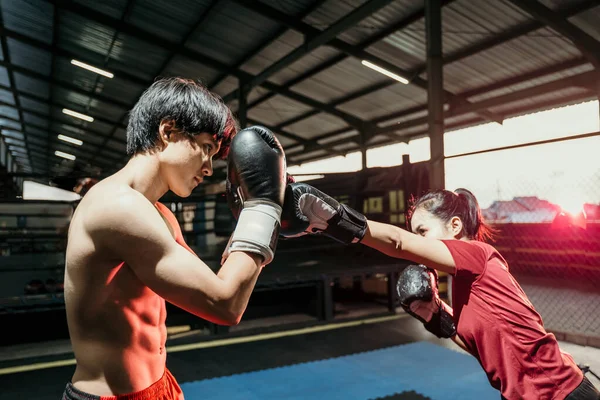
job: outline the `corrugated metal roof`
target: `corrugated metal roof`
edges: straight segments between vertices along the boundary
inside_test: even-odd
[[[360,60],[353,58],[349,58],[322,72],[294,86],[294,89],[304,94],[323,102],[328,103],[351,93],[387,79],[386,77],[375,71],[362,65]]]
[[[197,21],[199,16],[203,15],[212,1],[208,0],[178,0],[174,8],[173,3],[156,0],[136,0],[131,12],[126,21],[144,30],[172,41],[179,43]]]
[[[191,36],[187,46],[192,49],[200,52],[231,66],[239,61],[242,57],[259,43],[272,36],[279,27],[279,24],[263,16],[251,11],[232,2],[223,2],[222,6],[203,24]]]
[[[0,67],[0,84],[4,85],[5,86],[10,87],[10,83],[8,75],[6,68],[2,67]]]
[[[80,48],[86,49],[99,55],[105,56],[108,54],[114,35],[115,37],[116,30],[101,24],[83,18],[71,12],[60,10],[60,22],[58,36],[58,45],[62,48],[77,53]]]
[[[257,74],[263,71],[267,67],[274,63],[303,44],[303,36],[296,31],[288,30],[276,40],[242,65],[241,69],[252,74]]]
[[[0,101],[4,103],[7,103],[14,104],[14,98],[13,93],[5,89],[0,89]]]
[[[383,116],[388,115],[399,110],[410,108],[416,105],[426,103],[427,95],[427,91],[413,85],[406,85],[397,83],[386,88],[378,90],[351,102],[345,103],[338,108],[364,119],[370,120]]]
[[[600,41],[600,3],[596,7],[578,15],[569,19],[569,22],[571,22],[598,41]]]
[[[356,143],[350,142],[348,142],[346,143],[334,146],[334,148],[336,151],[345,152],[349,152],[354,150],[358,150],[358,146]]]
[[[568,88],[559,90],[550,93],[516,101],[492,108],[491,111],[503,114],[513,115],[518,114],[523,114],[525,109],[536,110],[540,104],[544,104],[553,100],[557,100],[574,95],[577,95],[589,93],[589,97],[584,97],[584,99],[595,98],[594,94],[583,88],[577,87]],[[582,99],[577,101],[580,102],[584,100]]]
[[[530,16],[510,3],[496,0],[479,0],[475,8],[466,0],[459,0],[443,8],[442,15],[442,41],[442,46],[444,54],[451,54],[458,50],[493,37],[497,34],[508,30],[531,20]],[[425,32],[423,25],[423,33]]]
[[[115,130],[114,138],[117,139],[124,141],[126,141],[127,136],[126,133],[126,129],[122,128],[117,128],[116,132]]]
[[[103,95],[113,99],[133,105],[142,93],[147,87],[132,82],[122,78],[117,73],[113,79],[101,79],[102,85],[100,93]],[[149,79],[148,86],[153,82]]]
[[[213,79],[221,73],[218,71],[208,67],[200,63],[183,56],[176,56],[168,65],[160,76],[180,76],[200,80],[205,84]]]
[[[457,93],[489,84],[516,75],[535,70],[574,58],[580,54],[576,48],[562,38],[556,36],[554,32],[545,27],[525,37],[519,38],[493,48],[483,53],[479,53],[460,61],[444,66],[444,85],[449,90]]]
[[[51,43],[52,39],[53,19],[53,12],[54,8],[52,4],[33,0],[3,0],[1,10],[2,14],[3,24],[6,28],[31,37],[46,43]]]
[[[202,54],[230,67],[249,57],[241,69],[253,75],[258,74],[310,40],[278,20],[249,10],[253,7],[273,7],[293,20],[319,4],[303,21],[321,32],[364,4],[367,0],[330,0],[316,3],[312,0],[263,0],[263,5],[236,1],[183,0],[175,5],[161,0],[111,0],[103,2],[84,0],[73,2],[57,2],[59,21],[57,46],[63,54],[54,56],[55,66],[53,80],[64,83],[51,88],[54,102],[98,117],[93,123],[85,123],[60,113],[61,106],[52,108],[33,99],[49,98],[51,89],[45,79],[34,79],[35,74],[49,76],[52,58],[48,49],[21,38],[7,38],[12,63],[33,73],[15,73],[16,90],[32,96],[20,95],[28,130],[50,123],[42,116],[51,111],[52,118],[84,129],[77,134],[91,144],[102,144],[106,134],[116,131],[108,146],[117,152],[106,152],[107,161],[102,159],[104,153],[96,149],[99,164],[114,165],[124,147],[125,132],[120,121],[157,74],[182,76],[199,79],[209,85],[224,73],[202,63]],[[385,86],[387,78],[361,65],[358,59],[346,56],[344,60],[295,85],[290,90],[308,99],[293,100],[277,95],[249,110],[249,119],[273,127],[306,113],[311,116],[285,127],[285,131],[306,139],[317,139],[330,132],[343,132],[320,142],[336,142],[357,134],[343,119],[312,108],[333,103],[338,112],[365,122],[383,120],[382,126],[419,119],[426,115],[427,94],[424,88],[396,83]],[[571,42],[550,28],[544,28],[445,66],[444,87],[452,93],[478,93],[469,99],[476,102],[591,70],[590,63],[537,77],[532,72],[582,56]],[[455,0],[442,9],[443,54],[451,55],[534,20],[532,16],[506,0],[478,0],[476,8],[469,0]],[[420,18],[365,50],[407,71],[424,67],[426,46],[424,19]],[[2,14],[6,29],[44,43],[51,43],[54,6],[49,2],[2,0]],[[396,0],[341,33],[337,38],[351,44],[358,44],[423,9],[423,2]],[[340,54],[325,44],[267,78],[272,84],[283,85]],[[589,95],[581,88],[566,88],[534,99],[522,99],[491,109],[503,115],[548,106],[561,101],[572,102]],[[595,7],[569,20],[595,38],[600,39],[600,4]],[[177,55],[178,48],[144,39],[145,32],[177,44],[191,31],[186,47],[200,53],[197,60]],[[114,79],[103,78],[70,65],[70,54],[117,74]],[[445,119],[446,125],[453,127],[480,122],[481,116],[469,113]],[[526,73],[532,75],[528,80],[486,93],[482,88]],[[223,96],[238,88],[238,78],[228,76],[214,90]],[[398,131],[399,138],[426,132],[426,124],[421,124]],[[269,92],[263,86],[250,90],[248,101],[250,105]],[[571,7],[575,2],[568,0],[542,0],[553,9]],[[380,89],[344,103],[338,101],[372,86]],[[0,101],[7,105],[15,103],[10,91],[0,89]],[[51,134],[73,130],[55,121],[50,128]],[[302,145],[294,154],[305,160],[326,155],[322,153],[302,154]],[[124,20],[126,35],[110,25],[110,20]],[[0,67],[0,85],[10,87],[6,68]],[[18,120],[19,114],[12,106],[0,115]],[[383,118],[403,110],[413,111],[389,122]],[[371,146],[390,140],[384,135],[372,138]],[[271,40],[273,42],[252,57],[248,54]],[[355,149],[357,144],[347,143],[339,144],[339,149]],[[281,142],[287,147],[297,143],[283,136]],[[95,93],[110,100],[104,101],[84,92]],[[123,78],[124,71],[139,79]],[[228,104],[235,110],[238,103],[235,99]],[[65,89],[69,84],[78,87],[76,91]],[[207,18],[201,25],[195,26],[203,15]],[[274,39],[275,33],[285,31],[284,35]],[[42,151],[47,144],[37,141]],[[7,123],[19,126],[16,122],[3,119]],[[80,155],[90,149],[78,149]],[[171,58],[165,69],[160,69]]]
[[[11,138],[20,140],[24,140],[24,136],[22,132],[17,131],[8,129],[2,129],[2,135],[7,138]]]
[[[308,152],[304,152],[293,156],[291,159],[292,162],[299,162],[303,160],[314,158],[317,158],[325,155],[328,154],[325,150],[315,150],[317,151]]]
[[[29,126],[29,124],[26,128],[26,130],[28,133],[32,133],[39,136],[46,137],[50,134],[49,133],[48,129],[43,128],[35,126]]]
[[[312,52],[273,75],[268,79],[271,81],[280,84],[284,84],[305,72],[325,62],[338,55],[340,53],[331,47],[319,47]],[[293,87],[299,87],[299,84]],[[266,66],[270,66],[268,63]]]
[[[277,135],[277,138],[282,146],[284,147],[289,146],[293,144],[298,143],[297,141],[291,139],[281,135]]]
[[[275,125],[292,118],[304,112],[311,110],[311,108],[295,101],[278,95],[256,107],[249,110],[248,117],[255,120],[262,121],[268,125]]]
[[[20,102],[21,106],[25,109],[31,110],[48,115],[49,113],[50,108],[48,104],[20,96]]]
[[[49,85],[42,81],[25,76],[17,72],[14,73],[15,84],[19,91],[30,93],[40,97],[47,98],[49,97]]]
[[[359,44],[391,25],[395,25],[422,8],[423,6],[422,2],[418,2],[413,0],[395,0],[385,7],[364,19],[360,23],[348,30],[342,33],[339,38],[347,42],[354,44]]]
[[[486,99],[495,97],[520,90],[532,87],[571,76],[577,75],[586,72],[593,70],[593,65],[590,63],[584,65],[539,77],[525,82],[504,87],[469,98],[474,102],[481,101]]]
[[[316,115],[291,125],[286,128],[289,131],[297,134],[297,135],[308,139],[313,138],[332,131],[345,127],[347,124],[338,118],[324,113],[320,113]]]
[[[164,49],[146,41],[143,41],[129,35],[119,33],[110,52],[110,60],[105,67],[109,68],[113,65],[117,65],[126,70],[134,69],[141,72],[152,76],[158,72],[159,68],[170,54],[169,50]],[[139,61],[144,59],[144,63]]]
[[[33,124],[40,127],[48,127],[49,123],[47,118],[44,118],[25,112],[24,111],[23,116],[25,123]]]
[[[22,130],[22,127],[20,123],[0,117],[0,125],[4,128],[14,129],[20,131]]]
[[[19,119],[19,115],[18,111],[14,108],[6,106],[0,106],[0,114],[4,117],[14,118],[15,119]]]
[[[328,137],[329,138],[317,140],[318,144],[325,144],[337,141],[343,139],[347,139],[355,137],[359,135],[359,131],[353,129],[346,132]]]
[[[75,0],[75,2],[84,5],[97,11],[101,13],[109,15],[115,18],[121,18],[126,7],[130,0],[108,0],[99,2],[95,0]]]

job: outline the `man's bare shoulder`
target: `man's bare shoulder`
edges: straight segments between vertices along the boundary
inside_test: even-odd
[[[129,233],[157,221],[161,221],[153,204],[143,195],[126,184],[117,181],[107,180],[97,184],[88,192],[79,205],[73,219],[75,224],[77,219],[81,219],[85,221],[83,225],[88,233],[106,233],[110,234]]]

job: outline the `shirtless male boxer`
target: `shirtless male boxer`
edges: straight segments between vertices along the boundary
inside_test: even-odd
[[[183,399],[182,391],[166,367],[166,324],[165,300],[197,316],[221,325],[234,325],[240,321],[262,267],[272,261],[278,235],[285,188],[285,159],[281,145],[269,130],[253,126],[239,132],[229,110],[222,100],[194,81],[177,78],[159,79],[144,92],[131,112],[127,129],[127,150],[132,159],[122,169],[92,187],[78,206],[70,224],[66,256],[65,299],[69,330],[77,365],[74,373],[63,394],[63,399],[117,399],[154,400]],[[240,210],[238,221],[227,248],[228,259],[216,274],[186,245],[174,214],[158,201],[169,189],[181,197],[187,197],[203,178],[212,174],[212,158],[226,156],[228,151],[228,187],[234,189]]]

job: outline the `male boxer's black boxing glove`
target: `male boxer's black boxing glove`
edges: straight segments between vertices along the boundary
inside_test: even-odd
[[[365,235],[367,227],[367,220],[365,216],[309,185],[304,183],[289,183],[286,188],[281,235],[286,238],[298,237],[308,234],[322,234],[344,244],[359,243]]]
[[[397,291],[402,308],[408,313],[422,322],[427,330],[440,338],[450,338],[456,335],[456,328],[453,319],[453,309],[439,298],[437,272],[423,265],[408,265],[401,273],[397,283]]]
[[[238,222],[224,254],[225,259],[232,251],[241,251],[259,254],[263,257],[265,265],[272,261],[279,233],[282,209],[286,185],[286,162],[283,148],[271,131],[263,127],[253,126],[240,131],[232,141],[228,158],[226,189],[227,199],[234,215]]]

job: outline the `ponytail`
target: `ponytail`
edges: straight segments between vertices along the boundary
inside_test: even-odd
[[[463,188],[455,189],[455,192],[462,204],[462,219],[464,232],[469,239],[483,241],[492,240],[495,233],[495,230],[489,225],[485,223],[480,207],[476,198],[469,190]]]

